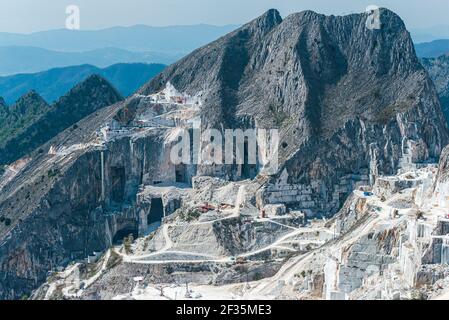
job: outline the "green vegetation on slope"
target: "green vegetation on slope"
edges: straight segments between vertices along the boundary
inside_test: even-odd
[[[90,114],[104,107],[114,104],[122,99],[121,95],[105,80],[97,75],[93,75],[72,89],[64,96],[60,98],[57,102],[50,106],[35,92],[31,92],[20,99],[12,106],[8,110],[4,105],[1,109],[3,114],[0,118],[0,165],[11,163],[29,153],[55,136]]]

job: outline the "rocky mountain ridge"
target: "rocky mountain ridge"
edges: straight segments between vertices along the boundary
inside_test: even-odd
[[[181,264],[180,271],[189,274],[192,270],[212,272],[206,281],[221,279],[219,283],[242,282],[247,271],[252,280],[273,275],[292,254],[294,262],[313,254],[313,249],[327,243],[335,233],[322,225],[302,228],[302,224],[310,218],[333,217],[351,197],[355,188],[370,190],[385,176],[415,170],[437,161],[443,148],[449,141],[448,127],[444,120],[435,87],[416,56],[410,37],[401,19],[389,10],[381,9],[382,28],[376,31],[366,28],[367,14],[338,17],[321,15],[310,11],[293,14],[283,19],[276,10],[271,10],[243,27],[196,51],[165,70],[127,100],[99,109],[76,124],[76,130],[67,129],[41,147],[42,153],[33,154],[11,173],[0,194],[0,211],[4,217],[0,229],[0,297],[11,298],[27,295],[45,280],[48,271],[94,256],[98,257],[115,243],[125,242],[121,250],[135,249],[139,252],[122,254],[125,270],[129,265],[143,264],[136,272],[145,272],[149,280],[155,269],[163,278]],[[280,130],[280,169],[271,176],[257,170],[254,177],[245,175],[248,164],[215,166],[176,165],[168,161],[178,130],[194,130],[199,118],[203,128],[275,128]],[[195,252],[198,239],[212,240],[218,251]],[[129,243],[129,235],[144,236],[134,246]],[[87,285],[104,274],[102,265],[94,265],[101,269]],[[258,269],[265,263],[271,263],[266,273]],[[189,230],[198,236],[184,236],[182,230]],[[111,252],[102,260],[106,269]],[[239,266],[249,260],[248,269]],[[144,267],[158,263],[161,268]],[[211,270],[208,266],[217,264],[221,266]],[[387,218],[384,213],[377,221]],[[357,287],[352,285],[344,293]]]
[[[366,178],[366,172],[392,174],[398,169],[400,160],[408,143],[416,144],[414,155],[415,161],[437,160],[442,148],[449,142],[447,125],[444,120],[434,85],[416,56],[412,40],[401,19],[390,10],[381,9],[381,27],[378,31],[366,28],[367,14],[338,17],[321,15],[311,11],[293,14],[282,20],[277,10],[270,10],[262,16],[172,65],[142,88],[141,94],[155,93],[169,82],[179,90],[192,94],[204,92],[203,122],[207,127],[228,128],[240,126],[244,118],[250,118],[256,128],[279,128],[281,137],[280,163],[285,165],[289,184],[315,185],[315,206],[309,208],[324,214],[334,213],[344,200],[345,192],[336,193],[335,181],[346,174],[357,173]]]

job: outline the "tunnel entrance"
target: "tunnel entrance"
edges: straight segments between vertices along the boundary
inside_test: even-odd
[[[175,181],[178,183],[187,183],[186,170],[186,165],[182,164],[175,166]]]
[[[163,217],[164,217],[164,208],[163,203],[161,198],[153,198],[151,201],[151,207],[150,212],[147,218],[148,225],[150,225],[156,222],[161,222]]]
[[[112,167],[111,169],[112,193],[112,200],[115,202],[122,202],[124,201],[125,193],[125,185],[126,181],[125,168],[123,167]]]
[[[131,227],[127,227],[117,231],[113,238],[113,244],[116,245],[122,244],[124,238],[130,236],[128,235],[133,235],[133,237],[135,240],[138,236],[138,230],[135,228]]]
[[[249,157],[249,151],[248,140],[249,139],[245,138],[244,145],[244,156],[242,168],[242,172],[241,174],[243,179],[254,179],[257,175],[257,168],[256,164],[250,164]]]

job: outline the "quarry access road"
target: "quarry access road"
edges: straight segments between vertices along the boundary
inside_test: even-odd
[[[234,262],[238,258],[247,258],[275,248],[287,249],[292,251],[296,251],[290,248],[284,247],[283,244],[291,243],[288,239],[292,238],[305,232],[309,233],[310,232],[323,231],[323,228],[297,228],[293,231],[279,238],[271,244],[260,249],[231,257],[217,257],[203,254],[203,253],[184,251],[170,251],[168,245],[172,246],[173,244],[168,234],[168,224],[164,232],[164,237],[166,237],[166,244],[162,250],[145,255],[134,255],[132,256],[121,254],[125,262],[140,264],[154,264],[177,263],[229,263]],[[200,259],[175,259],[153,259],[158,256],[159,255],[166,255],[168,254],[189,256],[196,256]],[[202,259],[200,257],[208,257]],[[150,258],[154,258],[149,260]]]

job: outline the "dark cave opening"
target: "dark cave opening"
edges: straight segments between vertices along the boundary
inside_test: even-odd
[[[175,166],[175,181],[178,183],[187,183],[186,169],[186,165],[182,164]]]
[[[150,225],[156,222],[161,222],[164,216],[164,208],[163,203],[161,198],[154,198],[151,200],[151,204],[150,213],[148,214],[147,221],[148,225]]]
[[[121,229],[116,232],[113,238],[113,244],[116,245],[121,244],[123,243],[123,239],[129,236],[130,235],[132,235],[135,240],[138,236],[138,231],[136,228],[130,227],[126,227]]]

